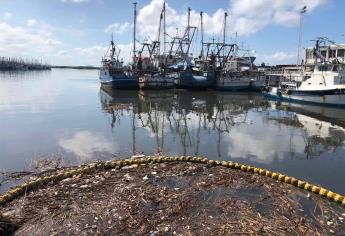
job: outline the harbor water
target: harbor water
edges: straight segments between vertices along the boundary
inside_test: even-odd
[[[233,93],[229,92],[172,90],[166,91],[149,90],[141,91],[115,91],[99,85],[98,70],[51,69],[51,71],[25,72],[0,72],[0,172],[10,172],[28,170],[39,160],[47,158],[62,158],[64,165],[74,165],[93,161],[127,157],[134,155],[192,155],[203,156],[213,159],[229,160],[257,166],[284,173],[318,184],[345,195],[345,186],[343,182],[345,175],[345,109],[311,105],[289,104],[265,100],[260,93]]]

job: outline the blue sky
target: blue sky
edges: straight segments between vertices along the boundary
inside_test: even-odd
[[[115,34],[115,39],[122,51],[121,57],[128,61],[130,57],[132,34],[133,10],[132,1],[90,0],[0,0],[0,56],[18,56],[28,58],[40,58],[52,64],[59,65],[98,65],[110,38],[111,33]],[[311,46],[310,40],[318,36],[326,36],[340,43],[345,41],[345,29],[343,25],[345,21],[345,0],[187,0],[167,0],[167,23],[168,33],[175,34],[177,27],[181,32],[186,21],[186,10],[189,6],[193,9],[192,16],[192,23],[197,26],[199,22],[198,15],[200,11],[205,12],[205,24],[206,40],[214,34],[216,38],[220,37],[222,26],[222,19],[225,11],[229,13],[227,33],[229,42],[234,39],[235,32],[238,32],[238,43],[248,49],[255,50],[255,54],[258,58],[256,63],[267,62],[271,64],[282,63],[294,63],[296,59],[299,9],[306,4],[308,9],[304,16],[303,33],[303,46]],[[139,39],[154,39],[158,28],[159,15],[163,0],[138,0],[138,31]],[[200,41],[200,36],[197,37],[195,44]]]

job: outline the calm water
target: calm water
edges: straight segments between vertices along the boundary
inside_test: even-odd
[[[95,70],[63,70],[55,69],[47,72],[4,73],[0,74],[0,171],[17,171],[25,169],[37,160],[47,157],[61,157],[66,164],[78,164],[98,159],[103,160],[130,156],[134,154],[176,154],[205,156],[214,159],[232,160],[286,173],[324,186],[345,194],[345,145],[345,109],[325,108],[314,106],[279,104],[264,100],[260,94],[242,94],[208,91],[193,92],[179,91],[113,91],[101,88]]]

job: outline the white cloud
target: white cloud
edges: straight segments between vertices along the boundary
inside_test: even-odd
[[[101,58],[106,50],[106,46],[90,45],[90,47],[78,48],[74,45],[65,45],[53,36],[57,33],[61,35],[65,33],[76,35],[82,39],[84,36],[84,31],[76,29],[57,29],[35,19],[29,19],[24,26],[13,26],[5,22],[0,23],[0,53],[5,56],[36,57],[42,57],[42,55],[51,59],[50,62],[54,64],[83,65],[99,65]],[[270,25],[294,26],[298,21],[298,13],[302,6],[307,5],[309,13],[329,0],[229,0],[229,5],[228,9],[219,9],[214,12],[204,13],[204,30],[206,39],[214,33],[218,38],[222,32],[222,24],[225,11],[229,12],[228,29],[229,34],[237,31],[240,35],[248,34],[252,34]],[[163,0],[151,0],[149,3],[141,8],[138,13],[138,33],[139,37],[151,37],[148,39],[155,39],[158,29],[159,17],[163,4]],[[167,33],[172,36],[176,34],[176,28],[179,28],[180,34],[186,25],[187,19],[187,5],[183,6],[178,10],[173,8],[167,3],[166,7],[167,25]],[[128,22],[110,24],[104,29],[104,33],[127,34],[132,25]],[[294,61],[292,53],[277,52],[271,55],[262,55],[263,61],[282,63],[286,60]],[[127,62],[131,61],[131,43],[118,45],[121,50],[120,58]],[[192,10],[191,15],[191,24],[195,26],[200,26],[200,19],[199,12]],[[59,0],[63,2],[78,3],[90,1],[88,0]],[[12,14],[8,12],[3,14],[3,18],[11,18]],[[197,50],[195,45],[193,51]],[[200,33],[197,39],[200,40]]]
[[[149,4],[145,6],[141,9],[139,11],[137,20],[138,24],[138,30],[140,34],[145,35],[150,35],[155,34],[157,29],[158,29],[158,21],[163,2],[162,0],[152,0]],[[173,9],[167,6],[167,12],[169,12]],[[166,18],[170,19],[172,18],[168,17]]]
[[[237,32],[241,35],[252,34],[270,25],[278,25],[290,27],[295,26],[298,22],[300,9],[306,5],[308,8],[307,12],[311,12],[327,2],[329,0],[230,0],[229,9],[219,9],[215,12],[211,14],[204,13],[204,33],[210,35],[214,33],[217,36],[222,33],[223,20],[225,11],[229,12],[227,31],[232,33]],[[138,31],[141,36],[149,36],[153,37],[157,34],[159,21],[159,17],[163,4],[164,0],[152,0],[149,4],[140,9],[138,15]],[[167,32],[171,35],[175,34],[177,28],[181,30],[187,25],[187,10],[180,14],[166,3]],[[193,10],[191,12],[191,21],[194,26],[200,26],[200,13]]]
[[[100,45],[96,45],[94,46],[83,48],[70,48],[72,49],[65,48],[61,48],[63,49],[57,51],[53,54],[51,56],[51,60],[53,65],[74,66],[85,66],[83,65],[99,66],[101,61],[101,57],[103,56],[106,49],[106,47],[98,46]]]
[[[68,51],[64,50],[62,50],[58,51],[55,55],[56,56],[69,56],[69,55]]]
[[[160,12],[161,12],[164,0],[152,0],[149,4],[140,9],[138,15],[138,30],[140,35],[145,36],[153,36],[157,35],[158,29]],[[180,14],[174,9],[169,6],[169,4],[166,4],[166,15],[167,33],[172,36],[176,33],[176,28],[179,28],[179,31],[182,31],[187,24],[187,10],[182,14]],[[204,32],[207,34],[214,34],[218,35],[222,33],[222,24],[225,10],[219,8],[216,12],[211,15],[204,13],[203,17],[204,27]],[[193,10],[191,12],[191,24],[194,26],[200,26],[200,13]]]
[[[100,65],[100,62],[102,57],[105,53],[108,47],[106,46],[95,45],[95,46],[88,47],[84,48],[75,48],[70,52],[74,58],[83,58],[83,63],[87,65]],[[131,61],[131,55],[132,45],[131,43],[129,44],[117,44],[117,46],[120,50],[120,54],[119,59],[123,59],[125,63],[127,63]]]
[[[304,151],[305,146],[303,138],[301,135],[295,135],[292,140],[289,140],[291,134],[288,128],[279,128],[278,126],[270,124],[261,124],[254,127],[237,127],[232,130],[224,139],[228,141],[228,155],[234,158],[250,159],[256,162],[261,163],[270,164],[276,159],[280,160],[284,158],[287,154],[290,147],[294,147],[294,152],[302,154]],[[273,137],[266,135],[259,137],[256,135],[258,130],[266,133],[268,129],[270,133],[271,132],[275,132],[280,134]]]
[[[27,26],[30,27],[32,27],[36,25],[37,24],[37,20],[33,19],[29,19],[27,22]]]
[[[134,44],[130,43],[128,44],[119,44],[118,46],[120,50],[120,59],[123,59],[125,63],[131,62],[132,54],[132,45]]]
[[[130,26],[131,26],[129,22],[125,22],[123,23],[114,23],[107,26],[107,28],[103,31],[106,33],[115,33],[115,35],[119,35],[123,34],[126,30],[130,28]]]
[[[118,147],[117,143],[112,142],[107,139],[99,134],[92,133],[89,131],[77,131],[72,138],[67,138],[59,140],[59,145],[68,152],[72,152],[78,157],[82,160],[87,160],[93,157],[95,153],[114,153],[118,151]]]
[[[316,8],[326,3],[329,0],[230,0],[230,19],[232,19],[232,23],[233,27],[232,31],[237,32],[241,35],[250,34],[254,33],[270,25],[294,26],[297,25],[299,17],[299,12],[303,6],[307,6],[307,12],[312,12]]]
[[[12,13],[8,12],[5,12],[3,15],[3,19],[6,20],[8,20],[12,18]]]
[[[290,52],[278,51],[272,54],[268,54],[258,55],[258,62],[263,62],[271,64],[284,64],[295,63],[297,59],[297,53],[295,52]]]
[[[97,45],[95,46],[94,46],[86,48],[75,48],[73,49],[74,51],[82,56],[86,56],[91,57],[96,56],[100,59],[102,54],[104,54],[107,48]]]
[[[32,57],[32,55],[39,56],[52,52],[58,48],[58,47],[63,44],[59,41],[50,37],[46,30],[39,29],[34,31],[34,29],[17,26],[12,26],[6,23],[0,23],[0,53],[5,56],[27,57],[28,56]]]

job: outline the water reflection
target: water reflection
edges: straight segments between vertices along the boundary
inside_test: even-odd
[[[282,111],[285,111],[286,115],[280,118],[272,118],[280,123],[291,126],[300,128],[303,130],[302,135],[305,145],[305,153],[307,158],[311,157],[319,156],[323,153],[328,151],[335,152],[339,148],[343,149],[345,138],[345,120],[344,122],[345,114],[345,110],[341,108],[327,107],[308,105],[292,104],[278,102],[272,103],[272,107]]]
[[[286,173],[333,189],[339,192],[345,193],[345,187],[343,183],[345,163],[345,151],[344,147],[345,133],[345,109],[271,102],[264,100],[260,94],[233,93],[210,91],[116,91],[99,87],[97,71],[55,69],[46,73],[31,73],[7,75],[0,72],[0,171],[16,171],[24,169],[35,160],[51,156],[61,156],[66,164],[79,164],[97,159],[105,160],[126,157],[134,154],[199,155],[214,159],[232,160]]]
[[[287,158],[313,158],[329,151],[335,152],[339,148],[343,149],[345,137],[341,109],[336,113],[339,117],[339,125],[327,121],[327,117],[322,118],[322,113],[297,110],[290,106],[272,103],[262,99],[261,94],[245,94],[223,93],[208,91],[199,92],[171,91],[115,91],[102,86],[100,93],[102,108],[111,118],[110,126],[115,132],[121,124],[121,120],[126,119],[130,120],[130,132],[133,154],[140,153],[151,148],[154,154],[168,154],[203,155],[212,158],[239,158],[261,163],[267,164]],[[139,147],[145,144],[145,148]]]
[[[118,150],[118,146],[107,139],[101,134],[96,134],[89,131],[78,131],[70,138],[61,138],[59,141],[59,146],[63,148],[66,152],[71,152],[82,161],[87,161],[93,158],[97,155],[101,155],[103,153],[114,153]]]
[[[27,112],[38,113],[50,110],[51,105],[54,101],[62,92],[62,85],[57,82],[53,88],[51,85],[51,81],[45,78],[50,77],[51,71],[30,71],[26,72],[22,71],[17,71],[15,72],[0,72],[0,112],[4,112],[15,115],[20,112],[23,113]],[[12,108],[16,108],[14,113]]]

